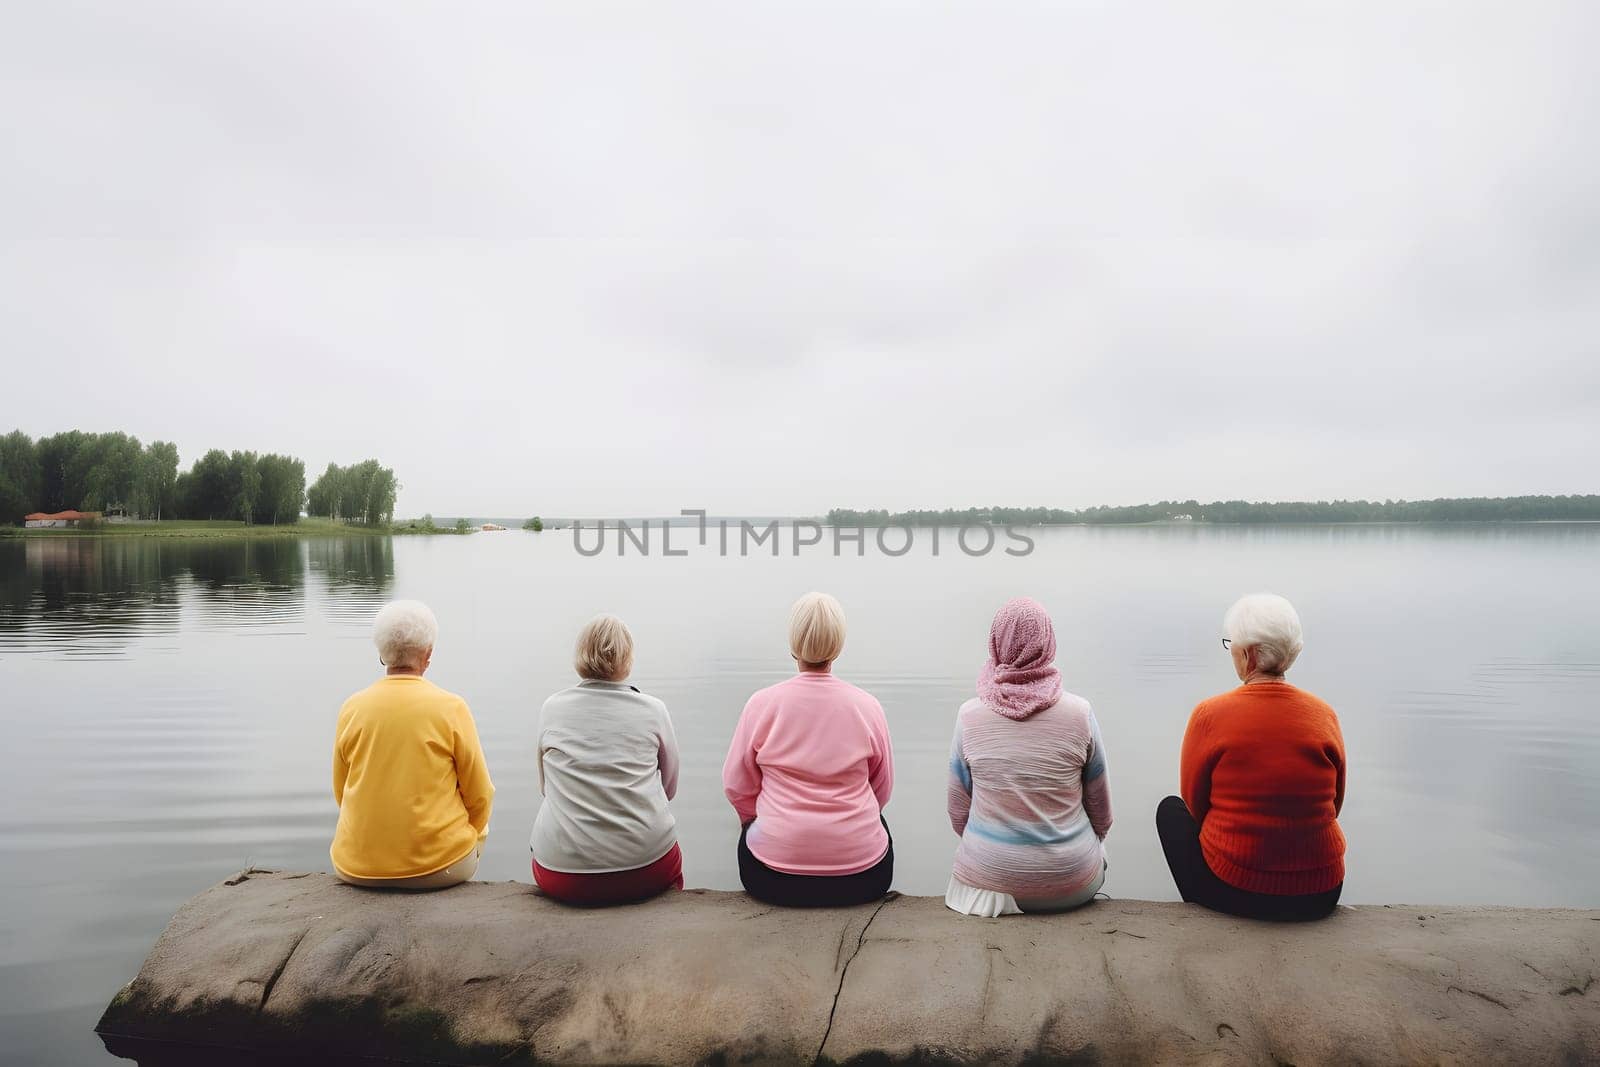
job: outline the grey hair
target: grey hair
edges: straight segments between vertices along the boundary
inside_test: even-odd
[[[1288,600],[1275,594],[1260,593],[1243,596],[1228,609],[1223,622],[1224,635],[1239,647],[1257,647],[1257,668],[1270,674],[1283,674],[1291,667],[1304,647],[1302,625],[1296,610]]]
[[[622,621],[614,615],[602,614],[590,620],[579,633],[574,656],[574,667],[580,677],[591,680],[621,682],[630,675],[634,660],[634,645],[631,633]]]
[[[422,602],[413,600],[398,600],[385,605],[378,613],[374,621],[373,638],[382,662],[388,666],[416,666],[422,655],[433,649],[439,628],[433,612]]]

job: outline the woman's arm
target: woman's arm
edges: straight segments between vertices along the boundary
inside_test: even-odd
[[[1180,793],[1196,823],[1202,822],[1209,807],[1209,798],[1212,770],[1215,764],[1215,758],[1209,749],[1203,704],[1196,707],[1189,720],[1182,744],[1180,762]]]
[[[546,748],[544,744],[545,729],[546,707],[541,706],[535,728],[536,766],[540,797],[546,796],[546,785],[544,763]]]
[[[887,805],[892,794],[894,778],[894,762],[892,744],[885,716],[880,705],[874,701],[876,715],[870,727],[872,734],[872,750],[868,761],[869,785],[875,795],[880,811]]]
[[[756,801],[761,789],[762,775],[757,759],[759,748],[758,719],[764,724],[764,717],[752,698],[741,715],[723,767],[723,781],[725,794],[737,813],[741,826],[749,823],[756,818]]]
[[[972,786],[970,768],[965,758],[961,721],[958,713],[949,762],[949,776],[947,786],[947,812],[952,829],[959,836],[963,834],[970,814]]]
[[[1103,841],[1112,825],[1113,818],[1104,744],[1097,720],[1091,710],[1089,717],[1091,736],[1090,746],[1082,772],[1082,782],[1084,807],[1095,834]]]
[[[341,709],[336,728],[333,750],[333,794],[337,805],[341,806],[350,768],[349,764],[343,753],[343,742],[345,730],[346,716],[345,710]]]
[[[454,758],[459,792],[471,824],[477,830],[480,841],[486,838],[495,789],[489,775],[474,721],[464,700],[460,705],[455,734]]]
[[[1347,777],[1345,744],[1337,717],[1330,712],[1334,745],[1329,755],[1336,772],[1336,787],[1334,804],[1336,816],[1342,812],[1342,806],[1345,798]]]
[[[338,738],[336,737],[333,756],[333,794],[337,805],[341,805],[350,767],[342,753]]]
[[[665,795],[668,801],[674,799],[678,785],[680,762],[679,749],[670,715],[663,702],[660,706],[660,723],[658,731],[658,767]]]

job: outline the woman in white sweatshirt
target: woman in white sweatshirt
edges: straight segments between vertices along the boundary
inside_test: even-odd
[[[675,796],[679,766],[678,747],[666,705],[626,682],[633,665],[633,640],[626,626],[614,616],[600,615],[581,630],[574,660],[580,683],[550,696],[540,712],[537,745],[542,802],[531,836],[533,879],[544,893],[566,903],[589,905],[617,904],[645,899],[683,886],[682,859],[668,802]]]

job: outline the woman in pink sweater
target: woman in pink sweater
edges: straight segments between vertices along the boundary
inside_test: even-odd
[[[837,599],[823,593],[809,593],[794,604],[790,619],[790,649],[799,669],[795,677],[753,694],[741,715],[723,769],[724,789],[742,824],[737,854],[742,884],[753,897],[781,906],[843,906],[879,900],[889,889],[893,872],[892,840],[881,810],[889,802],[893,781],[893,758],[885,714],[875,697],[833,676],[830,667],[844,646],[845,619]]]

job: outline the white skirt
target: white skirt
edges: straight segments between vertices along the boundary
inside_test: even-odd
[[[963,915],[991,918],[1022,913],[1014,898],[1009,894],[976,888],[966,885],[952,876],[948,884],[945,901],[947,907]]]
[[[1012,895],[973,887],[961,882],[952,875],[947,887],[945,903],[948,908],[964,915],[990,918],[1024,913]],[[1084,888],[1066,897],[1034,902],[1034,910],[1041,912],[1069,910],[1090,902],[1103,886],[1107,868],[1104,864],[1100,873]]]

